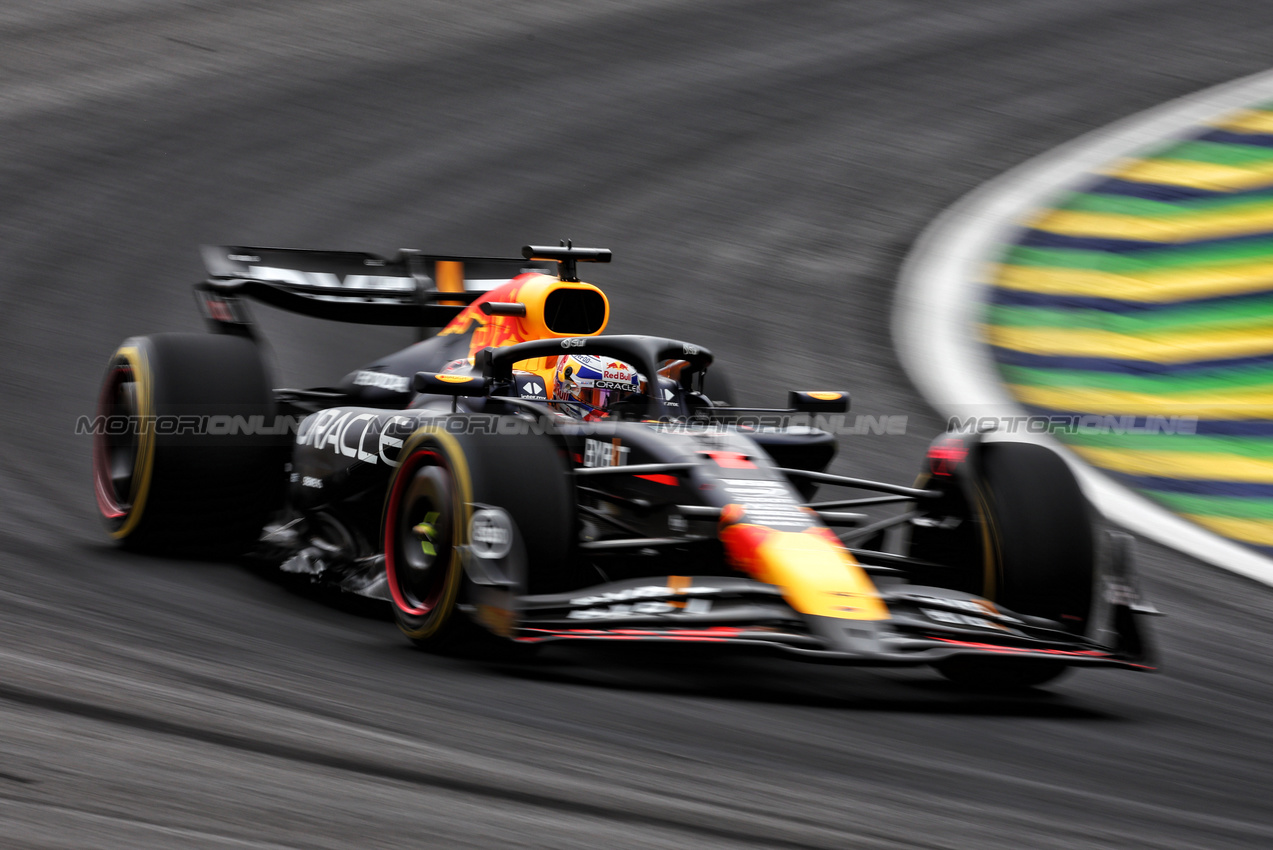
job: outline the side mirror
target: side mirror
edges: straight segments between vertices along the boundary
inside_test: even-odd
[[[822,391],[790,391],[788,395],[788,407],[798,412],[807,413],[845,413],[849,410],[850,402],[850,394],[846,392]]]
[[[489,379],[479,376],[445,373],[417,372],[413,378],[412,387],[415,392],[419,393],[469,397],[486,395],[489,387]]]

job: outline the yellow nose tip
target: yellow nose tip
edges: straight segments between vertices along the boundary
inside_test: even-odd
[[[889,620],[889,612],[872,581],[847,551],[821,527],[799,532],[768,531],[762,535],[739,535],[740,541],[745,536],[757,542],[747,558],[747,570],[759,580],[780,587],[788,604],[798,612],[809,615],[852,620]],[[732,530],[746,528],[739,524],[724,531],[722,538],[729,537]]]

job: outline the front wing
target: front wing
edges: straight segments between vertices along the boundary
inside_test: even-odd
[[[1032,658],[1071,665],[1115,667],[1147,671],[1157,669],[1142,618],[1153,610],[1137,605],[1117,593],[1105,593],[1092,637],[1072,635],[1057,622],[1012,613],[972,595],[946,589],[904,585],[880,590],[890,616],[884,620],[854,620],[802,616],[787,605],[778,587],[739,577],[710,576],[672,577],[615,582],[567,594],[520,597],[507,635],[518,642],[593,641],[715,644],[783,652],[813,661],[868,666],[930,665],[960,655]]]

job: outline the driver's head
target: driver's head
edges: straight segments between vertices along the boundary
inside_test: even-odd
[[[642,392],[641,377],[631,365],[605,357],[583,354],[561,355],[556,368],[552,403],[560,411],[581,419],[589,420],[604,417],[615,404]]]

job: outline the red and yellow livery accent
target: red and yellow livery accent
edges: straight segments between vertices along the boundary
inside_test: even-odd
[[[468,355],[470,359],[479,351],[488,347],[501,347],[534,340],[598,335],[604,331],[609,317],[609,304],[603,292],[591,284],[579,281],[564,281],[545,274],[525,273],[486,293],[467,307],[437,335],[471,334]],[[604,315],[598,328],[589,334],[555,332],[550,328],[546,313],[547,302],[550,295],[564,290],[585,290],[597,293],[604,307]],[[542,357],[526,361],[518,367],[523,371],[535,372],[551,385],[557,357]],[[481,307],[486,302],[523,304],[526,309],[524,316],[486,315]]]
[[[788,604],[799,613],[840,619],[863,620],[887,620],[891,615],[871,580],[830,530],[824,527],[814,527],[799,531],[780,531],[769,527],[742,522],[724,523],[739,512],[727,510],[722,515],[723,525],[719,537],[732,564],[762,582],[780,587]]]

